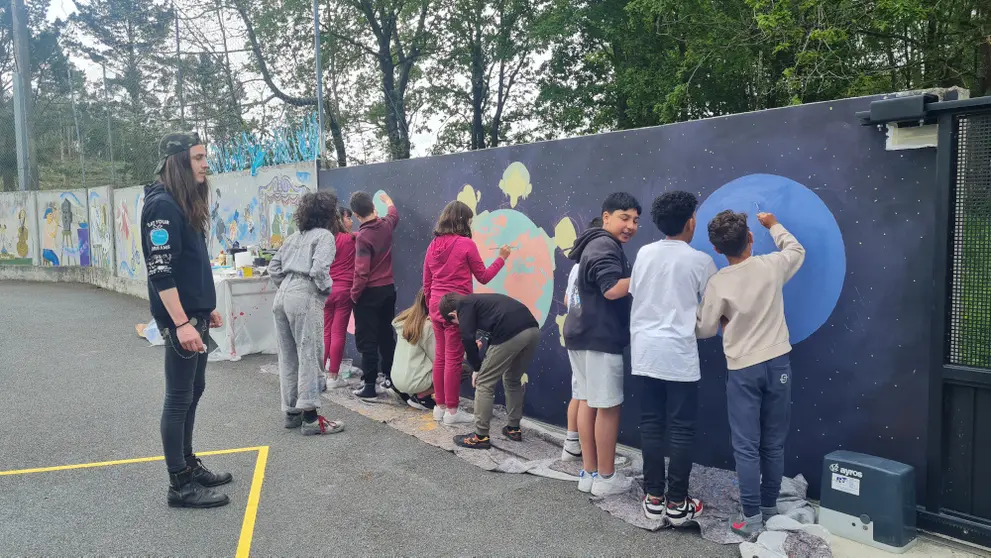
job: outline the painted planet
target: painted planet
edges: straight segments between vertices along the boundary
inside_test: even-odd
[[[384,190],[377,190],[373,195],[373,201],[375,208],[378,213],[380,217],[387,215],[387,205],[380,199],[380,195],[386,193]]]
[[[704,201],[697,213],[698,228],[692,246],[710,254],[720,269],[728,264],[726,258],[716,253],[708,239],[707,225],[716,214],[727,209],[748,214],[748,226],[754,235],[754,255],[768,254],[777,251],[770,233],[757,221],[757,212],[773,212],[782,224],[796,237],[807,251],[802,269],[784,286],[785,314],[792,344],[805,340],[825,324],[835,308],[841,294],[846,272],[845,247],[840,229],[831,211],[813,191],[798,182],[778,175],[755,174],[739,178],[722,186]]]
[[[542,327],[547,318],[553,298],[555,255],[556,245],[548,235],[521,212],[509,209],[502,209],[492,212],[484,212],[476,216],[473,222],[473,238],[486,265],[490,265],[498,256],[498,249],[505,244],[511,246],[513,251],[503,270],[486,286],[474,281],[475,293],[501,293],[516,299],[526,305]]]

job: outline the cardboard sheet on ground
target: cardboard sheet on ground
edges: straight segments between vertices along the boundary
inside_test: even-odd
[[[560,461],[562,439],[549,431],[523,423],[524,442],[512,442],[500,433],[506,422],[505,409],[497,405],[491,427],[492,450],[476,450],[461,448],[453,444],[453,436],[469,432],[472,426],[447,427],[434,420],[431,413],[400,405],[387,395],[381,395],[372,402],[358,400],[348,388],[325,391],[324,398],[373,420],[379,421],[437,447],[450,451],[462,459],[487,471],[510,473],[525,473],[576,483],[581,463]],[[768,535],[751,543],[730,531],[728,520],[739,511],[739,497],[735,474],[729,471],[695,465],[690,481],[690,493],[705,503],[705,513],[698,521],[703,538],[721,544],[741,544],[741,552],[748,552],[747,556],[775,557],[793,555],[831,557],[829,543],[814,529],[807,529],[815,520],[815,511],[805,499],[808,485],[804,478],[784,479],[778,508],[790,520],[771,523]],[[628,493],[602,499],[592,498],[594,504],[614,516],[640,528],[655,531],[668,527],[665,521],[651,521],[643,515],[641,503],[643,497],[641,456],[637,453],[628,457],[620,468],[627,476],[637,479]],[[471,411],[472,401],[462,400],[464,408]],[[802,549],[798,555],[791,551]]]

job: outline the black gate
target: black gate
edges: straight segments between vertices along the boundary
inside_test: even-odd
[[[991,97],[939,102],[933,95],[921,95],[872,103],[871,112],[858,114],[866,124],[901,123],[938,123],[936,235],[932,321],[933,336],[929,402],[919,402],[919,412],[929,412],[925,505],[919,508],[918,523],[921,528],[991,547]]]

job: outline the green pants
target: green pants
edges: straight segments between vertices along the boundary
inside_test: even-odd
[[[521,380],[531,360],[539,339],[539,328],[529,328],[503,343],[489,346],[476,380],[476,386],[474,404],[476,434],[480,436],[488,436],[494,401],[495,386],[502,378],[506,399],[509,426],[519,427],[523,412],[523,388]]]

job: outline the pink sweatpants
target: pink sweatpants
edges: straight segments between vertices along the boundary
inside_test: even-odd
[[[438,320],[432,319],[436,345],[433,366],[434,395],[436,402],[446,408],[455,409],[459,406],[462,371],[462,364],[464,357],[464,350],[457,325]]]
[[[336,282],[332,289],[332,294],[328,297],[324,310],[324,336],[325,352],[324,363],[329,361],[328,370],[330,374],[338,374],[343,356],[347,333],[347,329],[353,305],[350,294],[350,288],[337,288]]]

